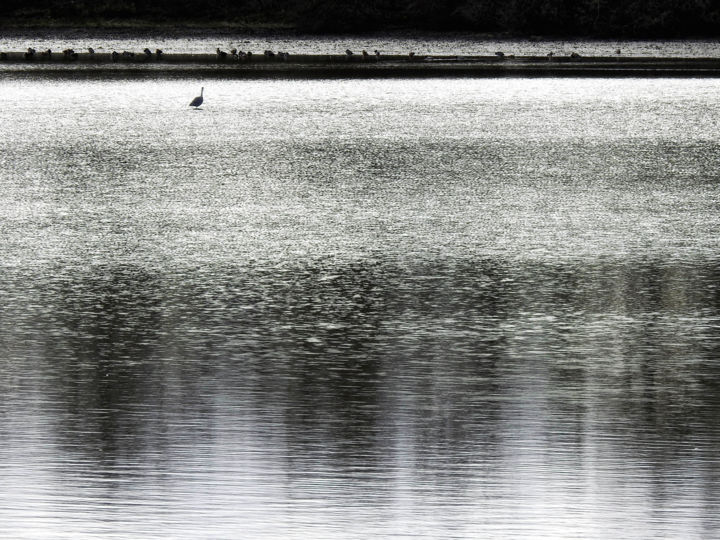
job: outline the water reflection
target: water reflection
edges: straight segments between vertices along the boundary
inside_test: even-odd
[[[492,259],[409,264],[379,259],[367,261],[310,261],[273,269],[249,265],[154,273],[132,266],[103,266],[42,276],[3,272],[3,292],[14,311],[2,326],[3,343],[11,344],[1,379],[3,426],[18,430],[17,419],[30,415],[42,423],[22,428],[61,460],[48,472],[70,488],[69,511],[78,511],[87,496],[101,505],[125,504],[139,496],[137,512],[114,519],[136,533],[147,518],[158,526],[170,515],[181,528],[188,523],[176,512],[196,503],[195,518],[211,523],[226,511],[211,502],[227,498],[280,523],[281,534],[362,535],[362,520],[372,511],[375,534],[463,535],[495,528],[521,536],[579,533],[600,538],[608,530],[707,533],[716,526],[718,472],[713,462],[718,439],[717,347],[720,317],[715,288],[719,269],[716,261],[696,261],[675,268],[656,261],[606,261],[593,265],[520,264]],[[25,448],[14,431],[5,446],[5,474],[38,480],[38,471],[11,456]],[[244,512],[232,511],[208,537],[245,518]],[[31,412],[17,409],[29,392],[39,402]],[[254,533],[272,538],[272,532],[253,521]],[[147,513],[159,505],[168,511],[152,518]],[[190,496],[198,488],[211,499]],[[42,360],[28,361],[39,349]]]

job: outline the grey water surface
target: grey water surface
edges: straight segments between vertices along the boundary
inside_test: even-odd
[[[0,229],[0,533],[12,539],[460,538],[712,538],[720,527],[720,81],[711,79],[557,79],[258,81],[54,79],[16,75],[1,78]],[[204,84],[205,104],[197,111],[187,105]]]

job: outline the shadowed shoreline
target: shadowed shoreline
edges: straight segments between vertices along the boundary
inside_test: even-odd
[[[354,77],[359,78],[390,77],[499,76],[561,76],[698,77],[720,77],[720,58],[704,58],[596,56],[521,56],[389,55],[375,56],[326,54],[256,55],[241,57],[237,55],[158,53],[49,53],[5,52],[0,59],[0,70],[25,70],[35,72],[75,72],[79,71],[160,73],[200,72],[221,77],[245,77],[258,78],[278,76],[304,78],[327,77]]]

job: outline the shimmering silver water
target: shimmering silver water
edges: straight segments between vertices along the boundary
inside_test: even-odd
[[[50,80],[16,75],[1,79],[0,244],[0,530],[6,538],[711,538],[720,527],[720,393],[720,223],[719,80],[430,80],[354,81]],[[204,84],[206,104],[197,112],[186,106]]]

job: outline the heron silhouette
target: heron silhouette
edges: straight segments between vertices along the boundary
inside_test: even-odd
[[[203,102],[203,95],[204,87],[201,87],[201,94],[193,99],[189,105],[189,106],[194,107],[197,109]]]

